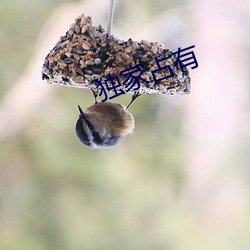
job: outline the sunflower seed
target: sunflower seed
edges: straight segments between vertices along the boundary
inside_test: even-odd
[[[83,49],[88,50],[90,49],[88,45],[84,43],[83,42],[82,47]]]

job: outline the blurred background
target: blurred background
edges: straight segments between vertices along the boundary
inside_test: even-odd
[[[250,92],[249,88],[250,72],[250,2],[242,0],[180,0],[176,1],[170,0],[116,0],[113,34],[121,39],[148,40],[164,43],[167,48],[175,50],[195,45],[194,52],[200,67],[190,71],[192,82],[191,94],[186,96],[171,96],[149,95],[139,98],[130,110],[136,121],[135,133],[127,137],[116,149],[92,150],[82,147],[75,134],[74,127],[78,116],[77,103],[86,108],[94,102],[90,92],[72,88],[52,86],[41,80],[41,70],[44,58],[81,12],[91,16],[95,25],[101,24],[106,29],[109,0],[72,1],[68,0],[1,0],[0,5],[0,197],[0,250],[108,250],[112,249],[133,250],[250,250]],[[124,95],[114,100],[125,105],[130,101],[131,95]]]

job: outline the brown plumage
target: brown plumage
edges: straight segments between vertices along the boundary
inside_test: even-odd
[[[113,135],[126,135],[132,133],[134,128],[134,119],[132,115],[126,110],[124,106],[118,103],[105,102],[101,103],[94,104],[86,109],[85,113],[96,129],[97,131],[101,132],[105,131],[110,134]]]
[[[97,103],[96,99],[95,100],[95,104],[87,108],[85,113],[78,104],[78,107],[80,114],[76,124],[76,133],[81,142],[86,146],[93,149],[102,148],[110,148],[118,145],[123,138],[127,135],[133,132],[134,126],[134,119],[132,115],[127,110],[123,105],[116,103],[107,102],[103,102]],[[94,93],[94,97],[96,98],[96,96]]]

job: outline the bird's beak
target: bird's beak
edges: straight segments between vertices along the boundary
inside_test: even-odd
[[[85,119],[86,118],[85,114],[79,105],[78,104],[78,109],[80,114],[80,118],[84,118]]]

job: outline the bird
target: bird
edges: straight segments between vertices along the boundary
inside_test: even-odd
[[[89,107],[84,112],[78,104],[79,116],[75,126],[76,134],[83,145],[91,149],[110,148],[117,146],[127,135],[132,133],[135,127],[135,123],[133,115],[128,111],[128,107],[141,95],[137,93],[133,95],[131,101],[126,108],[122,104],[110,102],[97,102],[96,98],[98,94],[92,90],[95,99],[95,103]]]

